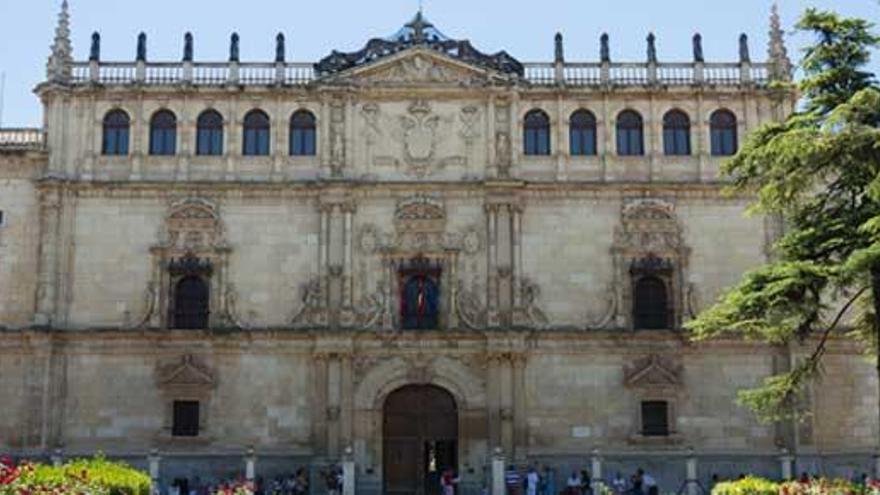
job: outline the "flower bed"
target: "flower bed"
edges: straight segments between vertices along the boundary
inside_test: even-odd
[[[16,465],[8,458],[0,459],[0,495],[150,495],[150,478],[144,473],[136,470],[123,463],[110,462],[100,456],[92,459],[81,459],[73,460],[59,467],[23,462]]]
[[[830,479],[818,478],[803,482],[795,481],[780,483],[756,477],[748,477],[741,480],[719,483],[712,489],[712,495],[880,495],[880,481],[872,481],[867,484],[859,484],[843,479]]]

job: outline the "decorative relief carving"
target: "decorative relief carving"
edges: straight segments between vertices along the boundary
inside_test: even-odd
[[[458,82],[472,79],[476,74],[475,72],[456,69],[449,65],[440,63],[431,57],[425,56],[418,53],[392,63],[380,69],[364,75],[358,79],[366,83],[394,83],[403,84],[426,83],[445,83]]]
[[[370,330],[387,329],[391,327],[391,323],[388,317],[389,302],[387,296],[387,289],[384,282],[380,281],[377,286],[375,291],[365,296],[364,300],[359,304],[355,311],[356,315],[356,325],[359,329],[366,330]]]
[[[540,286],[536,283],[527,278],[523,277],[520,283],[521,307],[513,309],[513,325],[534,328],[546,328],[550,321],[540,306],[540,299],[541,293]]]
[[[442,143],[455,136],[452,130],[456,127],[455,116],[441,115],[435,112],[426,100],[416,100],[411,103],[402,115],[384,115],[378,105],[371,103],[364,105],[361,112],[364,122],[364,131],[367,148],[367,160],[375,166],[402,168],[404,173],[420,178],[429,176],[448,166],[468,166],[468,155],[451,154],[444,157],[440,149]],[[384,133],[383,129],[390,129],[388,135],[398,148],[383,148],[378,139]],[[471,116],[468,108],[467,118],[476,123],[477,116]],[[466,132],[476,138],[475,129]]]
[[[333,176],[341,176],[343,167],[345,166],[346,156],[345,133],[346,122],[345,121],[345,103],[341,101],[335,101],[330,104],[330,160],[331,172]]]
[[[509,135],[507,132],[497,132],[495,141],[496,145],[495,157],[496,165],[499,177],[509,177],[510,168],[512,164],[512,158],[511,143]]]
[[[172,363],[164,366],[159,366],[157,370],[157,384],[160,388],[168,390],[177,391],[185,390],[190,391],[207,391],[214,388],[216,384],[216,380],[213,372],[205,365],[197,361],[195,357],[189,353],[180,358],[179,362]]]
[[[463,280],[459,280],[457,289],[455,306],[458,315],[459,321],[464,327],[474,330],[482,329],[487,326],[487,318],[486,309],[479,296],[480,292],[480,288],[475,276],[475,280],[471,289],[467,288]]]
[[[627,327],[630,323],[633,300],[633,276],[653,274],[662,278],[667,285],[673,327],[678,326],[689,310],[687,275],[690,249],[684,244],[682,230],[676,217],[674,203],[658,198],[639,198],[627,201],[622,205],[620,225],[615,229],[612,250],[614,265],[613,293],[615,298],[613,307],[613,326],[617,328]],[[612,327],[612,322],[604,319],[598,323],[605,323],[600,328]]]
[[[326,327],[329,321],[324,288],[320,277],[314,277],[300,287],[300,297],[301,305],[298,311],[291,321],[293,326],[299,328],[313,328]]]
[[[662,357],[656,354],[639,359],[632,365],[626,368],[624,374],[624,384],[629,387],[656,389],[673,388],[678,388],[683,385],[682,372],[682,367],[670,358]]]

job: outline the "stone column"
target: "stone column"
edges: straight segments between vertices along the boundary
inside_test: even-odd
[[[790,455],[788,449],[782,448],[780,452],[780,458],[779,456],[780,465],[780,469],[781,479],[784,481],[791,480],[793,477],[792,469],[792,465],[794,457]]]
[[[688,455],[686,459],[686,477],[687,495],[700,495],[701,490],[698,484],[697,467],[698,462],[692,447],[688,451]]]
[[[345,455],[342,463],[343,479],[343,486],[342,495],[355,495],[356,491],[356,470],[355,462],[353,458],[353,451],[350,446],[345,448]]]
[[[526,356],[522,354],[516,354],[511,357],[511,387],[513,411],[513,430],[514,452],[514,460],[518,462],[525,462],[528,454],[528,436],[525,377]]]
[[[61,192],[54,187],[40,192],[40,253],[37,292],[37,309],[34,320],[35,325],[42,326],[52,326],[55,321],[55,316],[57,309],[57,291],[59,276],[59,261],[58,257],[61,205]]]
[[[498,254],[498,209],[497,205],[490,204],[485,207],[487,215],[488,244],[487,291],[488,327],[497,326],[499,322],[498,319],[499,293],[497,268]]]
[[[521,282],[523,266],[522,259],[522,206],[518,204],[510,205],[512,220],[512,237],[511,241],[512,253],[512,268],[511,281],[513,294],[513,306],[517,308],[521,307]]]
[[[331,245],[331,223],[334,204],[319,204],[319,210],[320,214],[319,267],[318,271],[321,284],[322,294],[322,301],[326,308],[329,304],[330,293],[329,282],[330,249]]]
[[[153,448],[148,456],[148,472],[151,483],[151,488],[150,493],[156,495],[160,494],[160,464],[161,458],[157,449]]]
[[[321,353],[313,356],[312,364],[313,370],[313,379],[311,382],[313,389],[311,404],[312,410],[311,414],[313,418],[312,423],[312,437],[315,444],[315,449],[318,456],[327,455],[329,438],[327,423],[327,406],[328,399],[327,395],[328,385],[328,360],[326,354]]]
[[[496,447],[492,458],[491,481],[491,491],[492,495],[505,495],[505,484],[504,480],[505,468],[505,460],[500,447]]]
[[[353,217],[356,207],[353,202],[347,202],[341,207],[344,214],[344,260],[343,264],[344,286],[342,291],[343,295],[343,307],[351,309],[354,305],[353,297],[354,288],[353,283],[354,279],[352,271],[353,247]]]
[[[246,454],[245,461],[245,477],[248,482],[253,482],[255,479],[256,455],[253,447],[249,447]]]
[[[592,451],[591,462],[592,483],[593,493],[600,493],[603,482],[602,465],[602,461],[597,448]]]

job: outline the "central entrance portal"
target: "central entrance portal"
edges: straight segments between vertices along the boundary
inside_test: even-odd
[[[458,419],[457,408],[453,395],[438,387],[427,385],[401,387],[390,394],[385,401],[383,429],[384,441],[383,445],[384,493],[388,495],[440,495],[440,477],[446,468],[457,469],[457,445]]]

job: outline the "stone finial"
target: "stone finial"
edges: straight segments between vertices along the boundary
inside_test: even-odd
[[[600,58],[601,62],[610,62],[610,55],[609,36],[607,33],[603,33],[600,38]]]
[[[194,55],[194,47],[193,36],[191,32],[186,32],[184,36],[184,41],[183,62],[192,62]]]
[[[696,33],[693,37],[693,52],[694,62],[701,63],[705,61],[704,56],[702,44],[702,37],[700,33]]]
[[[564,56],[563,37],[561,33],[557,32],[554,39],[555,55],[555,59],[554,57],[555,62],[560,63],[564,62]]]
[[[656,37],[652,31],[647,37],[647,58],[649,63],[657,63],[656,42]]]
[[[230,39],[230,47],[229,62],[240,62],[239,44],[240,40],[238,33],[233,32]]]
[[[768,57],[770,64],[770,80],[790,81],[792,74],[792,63],[788,56],[784,38],[785,34],[781,26],[781,22],[778,9],[778,3],[774,2],[771,9],[769,38],[768,49]]]
[[[136,61],[142,62],[146,62],[147,52],[147,37],[145,33],[141,32],[137,38],[137,46]]]
[[[72,44],[70,38],[70,22],[69,5],[67,0],[63,0],[58,18],[58,22],[55,31],[55,35],[47,65],[47,79],[51,81],[62,82],[68,81],[72,73],[71,65],[73,61],[72,52]]]
[[[748,36],[744,33],[742,33],[739,38],[739,53],[740,63],[750,63],[750,57],[748,43]]]
[[[286,53],[285,44],[285,38],[284,34],[279,32],[276,37],[276,44],[275,63],[281,63],[285,62]]]
[[[91,41],[89,61],[100,61],[100,48],[101,38],[99,32],[96,31],[91,34]]]

